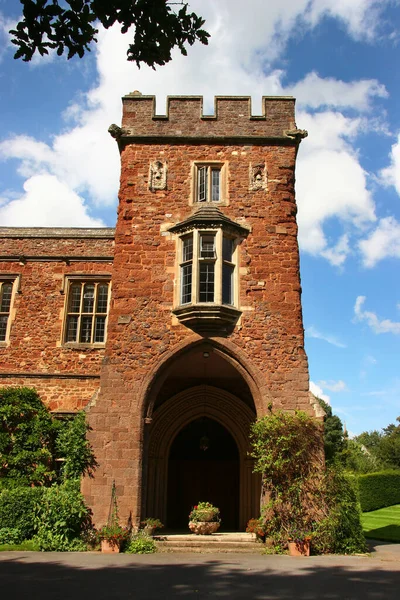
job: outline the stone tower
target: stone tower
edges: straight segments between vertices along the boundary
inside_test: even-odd
[[[109,322],[99,395],[88,410],[92,442],[99,465],[94,479],[84,481],[83,489],[98,524],[106,522],[112,483],[115,479],[120,515],[135,522],[147,516],[158,517],[170,527],[183,527],[192,504],[208,500],[219,506],[226,527],[243,529],[247,520],[259,513],[260,479],[252,473],[248,436],[250,423],[273,407],[288,410],[301,409],[314,414],[309,398],[308,364],[304,348],[294,183],[296,155],[300,141],[307,134],[296,128],[294,113],[295,101],[290,97],[263,97],[263,116],[252,116],[249,97],[216,97],[214,116],[204,116],[201,96],[168,97],[166,115],[155,115],[155,98],[135,92],[124,97],[122,127],[110,126],[110,133],[117,141],[121,157],[121,175]]]

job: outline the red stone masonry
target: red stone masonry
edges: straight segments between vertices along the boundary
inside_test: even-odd
[[[172,313],[174,284],[176,275],[176,243],[168,228],[189,216],[196,207],[191,204],[191,181],[194,162],[218,161],[225,164],[227,175],[227,205],[219,207],[231,219],[248,228],[250,233],[240,246],[240,308],[242,315],[233,332],[206,335],[208,342],[227,352],[252,374],[258,392],[257,413],[266,414],[269,404],[289,410],[301,408],[310,412],[308,366],[304,346],[294,185],[296,156],[299,142],[306,134],[296,129],[293,98],[263,98],[264,116],[251,117],[250,98],[220,97],[216,99],[215,116],[202,116],[202,99],[198,97],[169,97],[167,115],[154,115],[154,97],[133,93],[124,97],[122,128],[111,126],[110,133],[117,139],[121,155],[121,172],[118,220],[116,229],[112,300],[105,359],[102,370],[100,395],[88,414],[93,428],[92,440],[100,466],[94,480],[85,482],[84,491],[99,523],[106,519],[112,480],[116,481],[121,513],[139,521],[141,513],[144,418],[147,413],[148,393],[164,361],[204,337],[178,322]],[[149,165],[154,161],[168,163],[167,189],[149,190]],[[267,189],[249,190],[249,165],[265,164],[267,173]]]
[[[65,278],[69,275],[111,275],[114,249],[114,229],[34,228],[0,228],[0,279],[7,275],[14,275],[18,278],[11,310],[11,325],[9,341],[0,343],[0,387],[12,385],[35,387],[43,400],[53,412],[73,412],[83,409],[98,390],[101,362],[105,352],[104,348],[68,347],[62,344],[63,317],[65,300]]]

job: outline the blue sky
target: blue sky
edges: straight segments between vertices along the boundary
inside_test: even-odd
[[[312,390],[329,400],[335,413],[340,416],[352,434],[385,426],[400,415],[400,289],[399,278],[400,254],[400,0],[249,0],[245,5],[238,0],[192,0],[191,8],[205,17],[212,37],[208,47],[198,45],[188,49],[188,58],[175,54],[172,63],[156,70],[138,68],[124,60],[128,39],[116,29],[99,32],[99,42],[84,59],[36,58],[30,65],[15,60],[7,32],[18,17],[20,6],[18,0],[0,0],[0,226],[111,226],[115,225],[119,170],[119,158],[116,145],[107,132],[108,125],[121,122],[121,96],[136,89],[157,96],[158,113],[165,113],[165,96],[176,94],[204,94],[207,112],[212,112],[214,95],[252,95],[254,115],[260,111],[261,95],[294,95],[297,99],[297,125],[310,133],[298,152],[297,192],[304,321]]]

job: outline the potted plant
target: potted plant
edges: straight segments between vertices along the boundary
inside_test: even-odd
[[[199,502],[198,505],[194,506],[189,515],[189,529],[196,534],[209,535],[217,531],[221,522],[219,509],[208,502]]]
[[[119,522],[117,499],[115,482],[113,482],[111,496],[111,500],[109,514],[107,522],[97,533],[101,543],[101,551],[104,553],[120,552],[120,548],[122,544],[129,536],[130,532],[129,528],[122,527]]]
[[[265,530],[262,523],[260,518],[257,519],[253,518],[248,521],[246,528],[246,532],[255,534],[256,538],[264,543],[265,539]]]
[[[157,531],[155,530],[161,529],[165,526],[163,524],[159,519],[155,518],[147,518],[140,522],[140,528],[148,535],[152,536]]]
[[[101,544],[101,551],[104,553],[109,553],[120,552],[121,545],[129,536],[129,530],[123,527],[117,522],[115,523],[111,523],[104,526],[98,531],[98,536],[100,540]]]
[[[310,556],[310,548],[312,535],[309,531],[301,527],[297,526],[292,526],[287,530],[288,538],[288,543],[289,555],[294,556]]]

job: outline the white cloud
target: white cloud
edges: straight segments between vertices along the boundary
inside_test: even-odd
[[[347,387],[346,383],[342,380],[335,381],[331,380],[327,381],[322,380],[318,382],[318,385],[330,391],[335,393],[340,392],[347,391]]]
[[[371,193],[367,187],[367,175],[360,164],[351,142],[362,126],[361,119],[347,117],[337,112],[328,111],[312,115],[303,112],[298,115],[298,122],[309,131],[309,136],[302,145],[299,155],[296,180],[298,205],[299,241],[302,250],[313,255],[322,255],[334,265],[341,266],[351,250],[350,235],[364,230],[366,225],[375,220],[375,208]],[[346,233],[342,234],[335,240],[328,239],[324,231],[324,226],[334,217],[346,228]]]
[[[372,100],[376,97],[382,97],[386,98],[388,94],[384,86],[375,80],[364,80],[349,82],[345,82],[332,78],[320,78],[317,73],[311,72],[302,80],[287,90],[297,99],[297,105],[301,107],[305,106],[310,108],[331,107],[341,108],[350,107],[356,110],[368,110],[371,106]]]
[[[398,134],[397,141],[396,143],[392,145],[390,156],[390,162],[389,166],[385,168],[380,171],[380,180],[382,184],[387,186],[391,185],[394,186],[398,194],[400,195],[400,134]]]
[[[86,198],[90,204],[108,206],[116,203],[119,172],[119,157],[116,145],[106,131],[112,122],[120,123],[121,96],[137,88],[144,94],[157,94],[157,112],[165,112],[165,95],[196,94],[204,95],[206,111],[212,110],[214,94],[252,95],[254,114],[259,113],[262,95],[296,94],[301,105],[313,110],[320,107],[347,108],[361,112],[370,108],[374,99],[385,97],[386,91],[376,79],[344,82],[310,73],[302,80],[289,86],[284,84],[285,71],[273,69],[273,61],[280,56],[293,32],[306,34],[326,16],[340,19],[352,36],[372,37],[379,20],[370,18],[374,7],[382,8],[385,2],[376,3],[371,0],[287,0],[269,3],[264,0],[253,0],[248,11],[240,0],[192,0],[190,8],[207,18],[206,28],[213,34],[208,47],[196,44],[188,49],[188,58],[176,51],[172,62],[156,71],[144,66],[140,70],[125,59],[129,35],[121,35],[118,27],[99,31],[99,41],[94,50],[98,75],[95,86],[70,104],[64,114],[66,126],[50,143],[24,136],[17,136],[3,141],[0,147],[3,159],[18,159],[18,173],[28,180],[39,174],[53,176],[61,186],[69,187],[71,193]],[[309,130],[311,136],[304,144],[299,156],[297,179],[298,185],[300,244],[305,251],[322,256],[334,265],[341,266],[350,252],[353,240],[350,232],[375,220],[374,205],[366,183],[366,175],[352,146],[355,137],[363,127],[363,121],[356,117],[350,118],[333,111],[310,115],[304,112],[298,114],[298,125]],[[323,229],[331,218],[339,219],[342,230],[335,239],[330,240]],[[21,224],[18,214],[10,208],[8,218],[14,215],[16,225]],[[42,191],[43,197],[50,191],[47,185]],[[54,202],[54,198],[45,197],[44,202]]]
[[[105,225],[101,220],[90,217],[83,199],[69,189],[66,185],[59,182],[56,177],[46,174],[33,176],[24,183],[24,194],[20,198],[12,200],[0,208],[0,226],[14,226],[17,222],[19,226],[43,226],[100,227]]]
[[[312,393],[319,398],[330,404],[330,397],[326,394],[324,393],[322,388],[321,387],[310,380],[309,388]]]
[[[346,344],[339,341],[336,337],[329,334],[324,334],[317,330],[314,326],[310,326],[305,329],[305,337],[320,339],[330,344],[340,348],[346,348]]]
[[[365,267],[373,267],[381,260],[388,257],[400,258],[400,224],[393,216],[380,219],[377,227],[368,237],[360,241],[358,245],[362,256],[363,263]]]
[[[400,336],[400,322],[394,322],[388,319],[380,320],[376,314],[372,312],[363,310],[363,306],[366,299],[366,296],[358,296],[354,307],[355,319],[357,321],[365,321],[372,331],[377,334],[388,333],[392,333]]]

